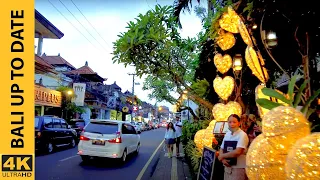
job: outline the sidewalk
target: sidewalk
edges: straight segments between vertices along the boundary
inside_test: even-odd
[[[181,143],[180,146],[180,157],[176,157],[176,148],[174,145],[173,157],[168,159],[167,150],[165,152],[162,147],[161,149],[160,159],[151,178],[151,180],[192,180],[189,168],[186,162],[185,161],[183,149]]]

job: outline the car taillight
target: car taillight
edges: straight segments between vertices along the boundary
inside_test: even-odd
[[[117,132],[116,134],[116,138],[109,140],[107,141],[110,143],[122,143],[121,135],[120,132]]]
[[[81,135],[80,138],[80,140],[85,141],[87,141],[91,139],[85,136]]]

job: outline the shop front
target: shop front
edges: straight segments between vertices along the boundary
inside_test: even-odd
[[[35,86],[35,115],[41,116],[46,115],[53,115],[61,117],[62,113],[61,108],[62,100],[62,96],[61,92],[46,88],[42,86],[36,85]]]

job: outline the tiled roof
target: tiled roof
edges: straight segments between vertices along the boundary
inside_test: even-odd
[[[77,69],[71,71],[68,73],[75,74],[97,74],[97,73],[93,71],[90,67],[85,65],[86,66],[83,66]]]
[[[35,61],[40,64],[49,68],[53,68],[51,69],[55,68],[50,64],[41,58],[40,56],[36,55],[35,56]]]
[[[54,65],[68,65],[68,66],[73,68],[76,69],[76,68],[63,58],[60,56],[49,56],[43,55],[42,58],[43,59],[49,63],[49,64]]]

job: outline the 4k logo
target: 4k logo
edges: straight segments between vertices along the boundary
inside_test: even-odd
[[[25,172],[28,171],[32,171],[33,165],[33,159],[32,155],[2,155],[2,170],[3,172],[14,171],[21,171]]]

